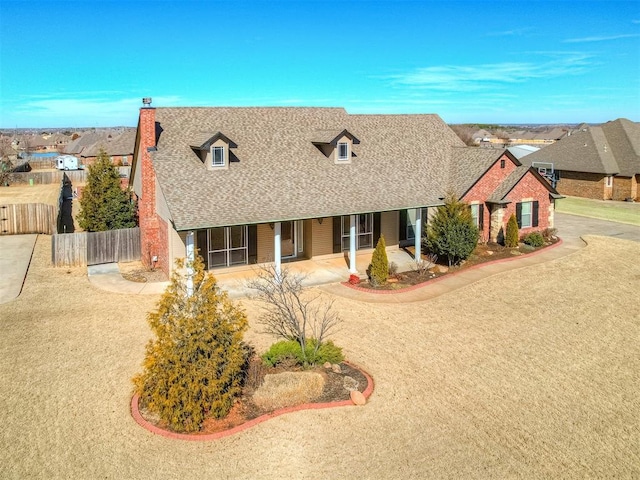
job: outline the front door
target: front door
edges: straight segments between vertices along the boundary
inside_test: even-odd
[[[296,249],[297,242],[296,221],[288,221],[286,222],[281,222],[281,254],[282,258],[292,258],[296,257],[297,253],[297,247]]]

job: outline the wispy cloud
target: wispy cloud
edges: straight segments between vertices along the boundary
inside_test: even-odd
[[[640,37],[640,34],[619,34],[621,35],[601,36],[595,36],[578,38],[568,39],[564,40],[563,43],[582,43],[597,42],[610,41],[628,38],[635,38]]]
[[[72,94],[42,94],[29,96],[22,101],[18,101],[14,109],[15,113],[31,122],[46,126],[63,125],[68,126],[81,125],[86,126],[121,125],[135,122],[138,108],[142,106],[141,97],[111,98],[104,96],[96,95],[96,91],[91,93],[96,96],[83,98],[83,92],[76,92]],[[178,105],[182,100],[176,96],[154,97],[154,103],[158,103],[164,106]],[[78,98],[67,98],[74,96]]]
[[[421,89],[444,91],[474,91],[490,89],[500,84],[511,84],[524,82],[531,79],[546,78],[582,74],[591,66],[590,56],[582,53],[571,53],[569,54],[556,54],[555,58],[541,63],[525,62],[509,62],[466,66],[462,65],[448,65],[427,67],[401,74],[391,75],[387,77],[393,85]]]
[[[519,36],[530,32],[535,29],[532,27],[523,27],[515,29],[507,30],[501,30],[489,32],[484,35],[490,37],[514,36]]]

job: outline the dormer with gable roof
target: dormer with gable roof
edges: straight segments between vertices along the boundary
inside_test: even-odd
[[[190,146],[198,156],[208,170],[228,169],[232,155],[229,150],[232,148],[237,148],[237,145],[225,135],[219,131],[215,133],[203,133],[197,138],[190,142]]]
[[[355,136],[344,128],[343,130],[317,130],[312,141],[313,144],[328,158],[332,158],[335,164],[346,164],[351,163],[351,159],[356,156],[353,150],[353,146],[361,143]]]

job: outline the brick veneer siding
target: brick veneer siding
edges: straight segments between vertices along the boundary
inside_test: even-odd
[[[611,189],[605,187],[605,175],[599,174],[581,172],[561,171],[559,173],[560,177],[556,185],[556,189],[561,195],[573,196],[603,200],[611,199]]]
[[[550,197],[547,188],[529,171],[506,197],[512,202],[505,206],[503,217],[503,228],[506,233],[506,225],[511,215],[516,213],[516,204],[522,201],[538,201],[538,223],[537,227],[521,228],[519,232],[521,237],[533,231],[541,231],[547,228],[553,228],[554,224],[554,205]]]
[[[613,192],[612,199],[614,200],[623,201],[629,198],[638,199],[638,177],[639,175],[632,177],[619,177],[617,176],[613,178]]]
[[[481,232],[481,240],[491,238],[490,225],[494,219],[490,220],[491,212],[485,202],[508,175],[512,173],[516,166],[513,162],[507,155],[501,156],[464,196],[460,199],[469,203],[478,202],[483,209],[483,228]],[[501,168],[501,160],[504,159],[505,167]]]
[[[140,110],[139,127],[140,139],[138,157],[140,164],[139,171],[141,175],[141,195],[138,200],[139,223],[141,234],[141,260],[144,265],[152,267],[152,257],[157,256],[158,260],[156,266],[162,268],[165,273],[169,274],[168,255],[168,234],[166,230],[166,223],[158,215],[156,210],[155,173],[148,149],[156,146],[155,125],[155,108],[143,108]]]

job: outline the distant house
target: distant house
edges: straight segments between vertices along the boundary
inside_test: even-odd
[[[83,165],[90,165],[94,163],[100,150],[104,149],[110,157],[113,164],[117,166],[128,166],[132,163],[135,143],[136,131],[133,129],[114,130],[113,129],[84,132],[65,147],[64,153],[72,154],[81,159]]]
[[[472,214],[485,239],[498,239],[511,212],[518,213],[523,233],[553,225],[553,208],[556,191],[533,170],[522,166],[516,158],[503,150],[468,148],[437,115],[351,115],[339,108],[160,108],[141,108],[130,182],[138,198],[143,261],[170,272],[176,259],[190,256],[197,248],[209,270],[273,261],[278,269],[282,261],[347,255],[351,272],[356,272],[355,252],[372,249],[382,234],[389,248],[414,244],[420,252],[421,236],[429,211],[442,204],[447,191],[453,191],[471,204]]]
[[[580,129],[566,136],[559,141],[523,158],[523,162],[530,165],[534,162],[553,163],[557,182],[556,187],[561,194],[566,195],[608,200],[640,199],[638,184],[640,180],[640,124],[622,118],[597,126],[581,125]]]

